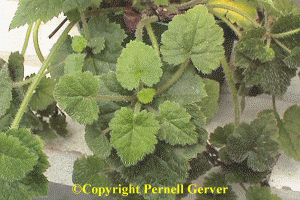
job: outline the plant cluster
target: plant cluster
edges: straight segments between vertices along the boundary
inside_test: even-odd
[[[276,110],[275,99],[285,93],[300,64],[300,12],[296,5],[288,0],[181,0],[121,0],[22,0],[11,23],[10,29],[29,24],[22,53],[12,52],[7,63],[1,59],[0,68],[0,130],[0,199],[29,199],[33,197],[47,195],[47,180],[43,173],[49,166],[40,137],[48,138],[67,135],[65,113],[78,122],[85,125],[85,141],[95,155],[79,158],[74,165],[73,182],[81,185],[90,184],[96,187],[121,186],[150,184],[154,187],[173,187],[177,184],[184,184],[185,194],[133,194],[116,198],[141,199],[177,199],[187,195],[187,187],[191,182],[218,165],[221,170],[206,176],[204,186],[210,187],[229,187],[228,192],[224,194],[211,193],[198,195],[196,199],[236,199],[236,195],[232,190],[230,183],[239,183],[247,192],[247,199],[280,199],[263,185],[275,162],[280,149],[296,160],[300,160],[300,107],[295,105],[287,109],[282,120]],[[204,129],[218,109],[219,83],[206,77],[219,69],[220,64],[229,83],[233,99],[235,112],[235,122],[218,128],[210,134]],[[68,25],[52,48],[46,59],[42,54],[37,39],[40,22],[45,23],[61,12],[65,14]],[[245,96],[265,93],[272,96],[273,110],[262,111],[252,123],[240,122],[240,115],[245,105]],[[42,65],[40,72],[24,78],[24,56],[32,27],[35,48]],[[72,37],[67,34],[76,23],[82,35]],[[225,37],[224,30],[232,30],[231,38]],[[244,188],[244,183],[252,184],[249,188]],[[259,93],[253,94],[253,89]]]

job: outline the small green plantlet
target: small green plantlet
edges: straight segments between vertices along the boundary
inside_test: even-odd
[[[276,111],[276,99],[285,93],[300,64],[300,12],[296,4],[288,0],[277,0],[271,1],[257,0],[249,2],[228,0],[190,1],[159,0],[147,1],[57,0],[27,0],[19,2],[19,7],[10,25],[10,29],[29,24],[28,34],[35,23],[34,34],[35,48],[42,65],[39,73],[24,77],[24,56],[30,33],[26,37],[22,53],[15,52],[10,55],[8,62],[0,60],[0,168],[0,199],[20,199],[29,200],[35,197],[48,195],[48,180],[43,174],[49,166],[41,138],[45,139],[67,135],[66,114],[85,126],[85,140],[93,155],[80,158],[75,161],[72,182],[82,185],[90,184],[96,187],[143,186],[149,185],[153,188],[171,188],[182,184],[182,193],[167,192],[158,194],[151,192],[132,193],[127,196],[112,194],[116,199],[151,199],[170,200],[179,199],[189,194],[189,187],[195,179],[218,166],[220,170],[205,177],[204,187],[227,187],[226,193],[210,192],[197,195],[197,199],[238,199],[230,184],[237,183],[245,190],[247,199],[281,199],[271,193],[270,188],[260,186],[271,171],[280,149],[295,160],[300,161],[300,106],[294,105],[286,110],[282,119]],[[220,89],[220,83],[210,78],[221,67],[229,84],[234,104],[234,122],[215,129],[213,133],[208,133],[205,129],[217,112]],[[37,35],[41,20],[45,23],[62,12],[67,16],[68,24],[46,58],[40,53]],[[260,112],[255,120],[249,123],[241,122],[240,115],[246,103],[245,98],[255,89],[272,96],[273,109]],[[72,37],[67,34],[78,23],[81,35]],[[236,46],[231,43],[233,37],[236,41]],[[247,191],[243,183],[250,185]],[[239,102],[239,94],[243,101]]]

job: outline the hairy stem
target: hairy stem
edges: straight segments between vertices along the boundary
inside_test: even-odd
[[[40,18],[36,23],[33,31],[33,37],[34,47],[37,55],[40,61],[43,63],[45,59],[44,60],[44,56],[43,56],[39,46],[38,39],[38,33],[41,22]]]
[[[260,27],[260,24],[258,23],[250,16],[245,12],[241,10],[231,6],[223,4],[208,4],[210,5],[205,5],[209,8],[220,8],[232,11],[237,13],[248,19],[255,27]]]
[[[136,100],[135,97],[131,96],[118,96],[102,95],[96,95],[98,96],[94,97],[94,99],[101,100],[105,100],[120,101],[132,101]]]
[[[277,120],[277,121],[281,121],[280,118],[280,117],[277,111],[276,106],[276,98],[273,94],[272,97],[272,101],[273,111],[275,116]]]
[[[160,88],[158,88],[156,93],[155,96],[157,96],[161,94],[168,89],[172,85],[180,78],[187,67],[188,63],[189,63],[189,59],[187,59],[184,63],[183,62],[178,70],[170,80],[164,85]]]
[[[289,36],[300,32],[300,28],[293,30],[282,33],[272,34],[270,34],[271,37],[276,38],[281,38]]]
[[[225,57],[221,60],[221,63],[224,70],[226,78],[228,81],[232,96],[234,105],[235,113],[235,126],[237,126],[240,122],[240,108],[239,104],[237,91],[235,87],[235,83],[234,82],[232,73]]]
[[[152,28],[150,24],[150,23],[154,22],[158,20],[158,17],[156,16],[147,17],[144,15],[143,15],[141,20],[140,21],[137,26],[136,35],[135,33],[136,37],[137,42],[138,41],[142,41],[143,34],[143,30],[144,26],[147,26],[145,25],[149,24],[151,29],[152,31]],[[148,32],[153,45],[154,45],[150,34],[152,34]],[[155,37],[153,31],[152,32],[154,37]],[[156,38],[155,39],[156,41]]]
[[[272,38],[276,43],[278,45],[287,52],[290,53],[292,52],[289,48],[282,43],[277,39],[276,38]]]
[[[158,43],[154,33],[152,27],[150,23],[149,23],[145,25],[146,28],[152,43],[152,44],[158,55],[160,55],[160,52]]]
[[[30,36],[33,25],[33,23],[31,23],[28,27],[26,34],[25,39],[22,50],[21,54],[24,55],[25,55],[26,49],[27,49]]]
[[[204,0],[192,0],[190,1],[185,3],[179,4],[171,4],[171,6],[172,6],[179,10],[185,10],[193,7],[204,2]]]
[[[89,42],[90,38],[90,34],[88,26],[85,15],[82,11],[81,16],[81,22],[82,20],[85,36],[85,37]]]
[[[59,49],[67,37],[68,33],[77,22],[71,22],[67,27],[54,45],[49,55],[43,63],[41,68],[30,86],[20,107],[18,111],[12,124],[11,129],[17,129],[19,125],[21,119],[35,90],[40,81],[44,75],[45,70],[48,68],[51,62]]]

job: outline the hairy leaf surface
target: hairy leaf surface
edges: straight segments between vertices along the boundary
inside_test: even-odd
[[[83,49],[87,46],[88,42],[85,38],[85,37],[81,35],[82,36],[74,36],[72,39],[72,46],[73,50],[79,53],[83,51]]]
[[[146,104],[151,102],[152,101],[155,94],[155,89],[149,88],[144,89],[146,88],[142,89],[137,95],[137,96],[140,102],[144,103]]]
[[[218,67],[221,59],[224,55],[224,50],[222,46],[223,40],[223,32],[221,28],[216,25],[213,15],[207,12],[207,8],[201,5],[197,5],[192,9],[188,10],[186,14],[182,15],[178,15],[173,18],[172,22],[169,23],[169,29],[162,34],[162,44],[161,51],[165,61],[171,64],[177,65],[183,63],[190,58],[197,69],[205,73],[210,73],[214,69]]]
[[[275,194],[271,194],[271,190],[270,187],[261,187],[260,184],[255,184],[257,185],[251,186],[247,189],[246,196],[247,200],[255,200],[259,199],[272,200],[282,200]]]
[[[89,47],[92,48],[93,53],[96,54],[101,53],[101,52],[105,47],[105,39],[102,37],[94,37],[96,38],[91,38],[88,44]]]
[[[220,148],[227,144],[227,139],[229,135],[233,134],[234,130],[234,124],[232,123],[225,125],[224,128],[219,126],[215,129],[213,133],[210,134],[210,138],[209,140],[211,144],[215,146]]]
[[[155,148],[155,144],[157,143],[156,135],[159,129],[159,124],[155,119],[153,113],[148,113],[144,110],[140,112],[135,113],[131,110],[124,107],[119,110],[115,112],[115,117],[110,121],[109,125],[112,131],[111,134],[111,142],[113,147],[117,149],[118,153],[125,165],[131,165],[135,164],[145,156],[145,155],[153,152]]]
[[[63,11],[66,12],[70,11],[74,9],[78,9],[80,13],[81,12],[85,11],[88,7],[99,7],[99,6],[102,1],[103,0],[64,0],[63,5]]]
[[[10,106],[10,102],[12,99],[12,86],[11,79],[9,76],[8,67],[6,63],[3,67],[1,65],[0,68],[0,103],[1,101],[0,108],[0,117],[6,113],[6,111]]]
[[[98,118],[99,108],[96,102],[93,98],[97,95],[99,90],[99,86],[98,79],[93,76],[91,72],[86,72],[82,73],[75,73],[61,77],[60,82],[56,85],[54,94],[55,98],[61,107],[63,109],[73,118],[77,120],[79,123],[86,124],[90,124]]]
[[[150,87],[159,82],[160,78],[162,75],[162,70],[161,68],[162,64],[160,58],[152,47],[144,44],[144,43],[136,41],[132,41],[127,44],[125,49],[123,49],[121,56],[118,58],[116,74],[118,80],[124,88],[131,90],[139,86],[140,82],[141,82]]]
[[[18,52],[15,52],[10,54],[8,62],[9,73],[12,80],[16,82],[21,81],[23,80],[24,76],[24,56]]]
[[[294,67],[295,68],[300,67],[300,46],[296,46],[298,47],[295,47],[292,51],[289,56],[284,59],[285,64],[290,67]]]
[[[70,74],[76,72],[82,72],[82,71],[84,64],[85,54],[81,54],[79,53],[77,54],[72,54],[68,55],[65,61],[64,72],[64,74]]]

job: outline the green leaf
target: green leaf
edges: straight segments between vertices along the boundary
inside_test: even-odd
[[[84,64],[85,54],[71,54],[69,55],[68,55],[65,61],[64,72],[64,74],[70,74],[76,72],[82,72],[82,71]]]
[[[35,90],[35,93],[33,94],[29,104],[32,109],[35,110],[42,110],[46,109],[48,105],[52,104],[54,102],[53,93],[56,83],[57,82],[53,79],[49,77],[43,77],[39,83]]]
[[[18,52],[15,52],[10,54],[8,62],[9,73],[12,80],[16,82],[21,81],[23,80],[24,76],[24,59],[23,55]]]
[[[195,127],[190,121],[191,117],[184,108],[180,107],[180,105],[174,102],[166,101],[164,103],[159,106],[159,111],[160,115],[156,118],[160,119],[161,123],[161,127],[159,132],[157,136],[160,140],[164,140],[169,143],[173,145],[179,144],[183,145],[190,144],[196,144],[198,135],[195,131]]]
[[[225,147],[223,146],[227,144],[227,139],[229,135],[233,134],[234,130],[234,124],[232,123],[225,125],[224,128],[223,128],[219,126],[215,129],[213,133],[210,134],[210,138],[209,140],[211,144],[215,146],[220,148]]]
[[[194,69],[190,67],[185,71],[185,72],[178,80],[178,81],[171,86],[167,91],[156,98],[156,101],[160,104],[167,100],[172,101],[173,101],[180,104],[180,105],[184,105],[193,103],[201,101],[201,99],[207,95],[205,88],[205,84],[203,83],[203,79],[197,74],[196,74]],[[169,75],[164,77],[163,76],[164,82],[173,75]],[[157,85],[157,89],[163,85],[163,81]],[[168,72],[165,73],[168,74]]]
[[[154,3],[159,6],[165,6],[169,5],[169,0],[153,0]]]
[[[69,35],[60,47],[50,64],[49,68],[52,79],[53,77],[58,82],[60,77],[64,75],[64,62],[68,55],[75,53],[71,45],[72,43],[72,39]]]
[[[298,46],[294,48],[288,57],[285,58],[284,61],[287,66],[296,68],[299,67],[300,67],[300,46]]]
[[[292,13],[293,14],[299,14],[300,11],[299,8],[295,2],[288,0],[274,0],[274,6],[280,11],[282,15],[287,15]]]
[[[105,62],[98,59],[93,56],[87,56],[85,59],[83,70],[84,71],[89,71],[93,73],[93,75],[100,75],[105,74],[111,71],[115,71],[115,65],[117,64]]]
[[[151,102],[152,101],[155,94],[155,89],[149,88],[144,89],[146,88],[143,89],[140,91],[139,92],[137,95],[138,100],[143,103],[146,104]]]
[[[102,37],[97,37],[95,38],[91,38],[88,44],[89,47],[92,48],[93,53],[96,54],[101,53],[101,52],[105,47],[105,39]]]
[[[205,153],[199,153],[196,158],[193,158],[189,160],[189,161],[191,168],[189,171],[189,175],[187,180],[191,181],[194,180],[198,179],[200,176],[204,174],[212,168],[213,166],[209,160],[204,154]]]
[[[251,186],[247,189],[246,196],[247,200],[282,200],[275,194],[271,194],[271,190],[270,187],[261,187],[260,184],[255,184],[257,185]]]
[[[144,110],[140,112],[134,113],[129,109],[124,107],[119,110],[115,112],[115,117],[110,121],[109,125],[112,131],[111,134],[111,143],[113,147],[117,149],[118,153],[125,165],[131,165],[135,164],[145,156],[145,155],[153,152],[155,148],[155,144],[157,143],[156,135],[159,129],[159,124],[155,119],[153,113],[148,113]]]
[[[110,181],[104,171],[108,168],[109,168],[109,165],[104,161],[96,156],[87,156],[89,157],[85,157],[79,158],[75,161],[73,169],[74,170],[72,178],[73,183],[81,185],[90,184],[94,187],[109,187],[110,185]],[[91,188],[87,188],[88,192],[90,193]]]
[[[29,150],[26,146],[21,143],[19,139],[13,136],[8,136],[2,133],[0,135],[0,144],[1,148],[0,153],[0,164],[1,162],[0,169],[0,177],[1,179],[12,180],[20,179],[25,177],[28,172],[30,172],[37,163],[38,157],[37,155],[29,151]]]
[[[85,38],[85,37],[81,35],[82,36],[74,36],[72,40],[72,47],[75,52],[80,53],[84,50],[83,49],[87,46],[88,42]]]
[[[83,73],[75,73],[61,77],[59,83],[55,86],[54,96],[57,101],[63,110],[65,110],[69,115],[75,119],[80,123],[85,124],[90,124],[98,118],[99,108],[96,102],[92,97],[94,97],[98,94],[99,88],[99,84],[97,78],[93,76],[91,72],[85,72]]]
[[[4,66],[0,68],[0,103],[1,101],[0,108],[0,117],[6,113],[6,111],[10,106],[10,102],[12,99],[12,86],[11,79],[9,76],[8,71],[8,67],[9,66],[5,65]]]
[[[187,104],[183,106],[186,110],[191,116],[192,117],[191,120],[196,126],[200,128],[204,126],[206,123],[206,117],[201,110],[201,108],[197,103],[193,103],[191,104]]]
[[[96,54],[95,58],[99,60],[111,63],[116,63],[117,59],[120,55],[121,51],[123,47],[121,45],[126,36],[124,30],[121,29],[120,25],[114,23],[110,23],[108,19],[104,15],[100,15],[92,18],[88,21],[88,26],[90,33],[90,38],[97,38],[99,37],[105,39],[105,48],[98,54]]]
[[[87,8],[92,6],[95,7],[99,7],[99,6],[102,1],[103,0],[64,0],[63,5],[63,11],[66,12],[71,11],[69,10],[78,9],[80,13],[81,12],[85,11]]]
[[[279,124],[279,129],[280,129],[279,133],[279,137],[278,139],[280,143],[280,148],[289,156],[293,158],[298,161],[300,161],[300,139],[299,141],[300,135],[300,128],[299,124],[300,118],[300,107],[296,105],[289,107],[286,111],[285,110],[283,121],[282,119],[282,124],[283,125]]]
[[[95,122],[91,125],[87,125],[85,129],[85,140],[88,146],[94,154],[95,155],[103,159],[109,156],[111,152],[112,148],[110,143],[106,136],[105,132],[101,128],[101,123],[97,122]]]
[[[124,88],[131,90],[139,86],[140,82],[141,82],[150,87],[159,82],[161,75],[162,77],[162,72],[161,68],[162,64],[160,58],[152,47],[144,44],[144,43],[136,41],[132,41],[125,46],[127,47],[122,50],[122,53],[118,60],[117,65],[117,69],[116,74],[118,80]]]
[[[188,10],[186,14],[182,15],[178,15],[173,18],[172,22],[169,23],[169,29],[162,34],[162,43],[161,52],[165,61],[171,64],[177,65],[182,63],[191,58],[192,61],[196,68],[204,73],[209,73],[220,65],[220,59],[224,57],[224,50],[222,46],[223,40],[223,32],[221,28],[217,26],[213,15],[208,12],[206,6],[198,5],[192,9]]]
[[[10,30],[24,25],[27,23],[27,24],[31,24],[35,22],[39,19],[46,23],[48,21],[62,12],[62,8],[63,2],[62,0],[23,0],[19,2],[19,6],[11,23],[9,27]]]
[[[207,193],[199,194],[201,193],[197,193],[197,200],[210,200],[208,199],[214,200],[212,199],[221,200],[235,200],[238,198],[232,189],[232,188],[229,184],[225,178],[224,174],[214,172],[210,174],[208,175],[210,176],[205,177],[203,187],[207,187],[214,188],[222,187],[223,189],[221,194],[219,194],[218,195],[217,190],[211,191],[213,190],[209,190]],[[226,192],[224,192],[224,188],[228,188],[226,190]]]

